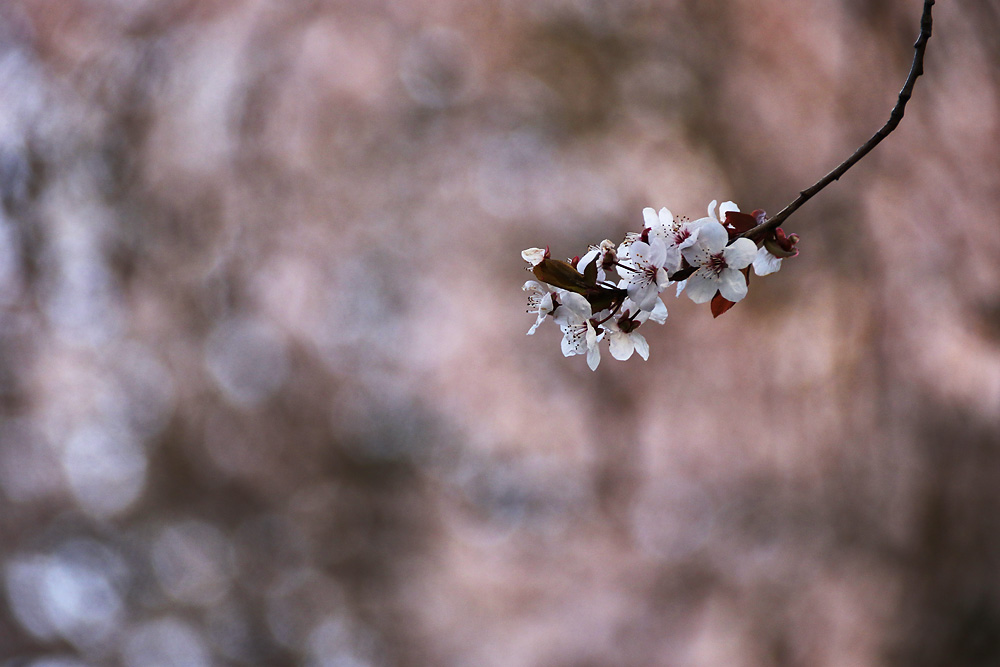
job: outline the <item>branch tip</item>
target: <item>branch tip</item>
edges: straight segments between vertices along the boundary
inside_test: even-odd
[[[911,97],[914,84],[917,78],[923,74],[923,61],[926,45],[931,36],[932,28],[931,9],[936,0],[925,0],[920,22],[920,32],[913,46],[915,51],[910,70],[888,119],[878,131],[849,157],[825,176],[808,188],[799,192],[799,196],[787,205],[774,216],[740,235],[742,237],[750,237],[763,234],[778,227],[803,204],[831,183],[836,181],[896,128],[903,117],[906,105]]]

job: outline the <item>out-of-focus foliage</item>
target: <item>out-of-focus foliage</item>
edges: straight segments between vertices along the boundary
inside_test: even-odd
[[[993,665],[1000,662],[1000,208],[1000,14],[992,2],[939,2],[925,70],[900,129],[854,170],[789,220],[803,253],[718,321],[686,301],[668,300],[672,318],[649,334],[653,357],[589,369],[558,354],[551,330],[526,339],[520,249],[546,242],[558,258],[640,226],[643,205],[700,217],[711,198],[774,212],[865,140],[885,119],[909,65],[921,3],[857,0],[800,3],[559,0],[531,1],[9,0],[0,11],[0,665],[24,667],[270,665],[539,665]]]

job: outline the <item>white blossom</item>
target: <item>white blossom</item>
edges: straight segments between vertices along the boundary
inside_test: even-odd
[[[527,335],[533,335],[538,327],[544,320],[548,314],[552,312],[554,308],[552,288],[545,284],[534,280],[529,280],[524,283],[522,289],[528,293],[528,307],[527,312],[537,314],[537,320],[527,333]]]
[[[665,207],[660,209],[658,213],[652,208],[648,207],[643,210],[645,226],[649,229],[648,238],[661,238],[666,249],[666,255],[663,265],[668,274],[673,274],[681,268],[682,251],[696,242],[700,225],[712,219],[704,218],[695,221],[675,220],[671,212]]]
[[[594,371],[600,363],[600,351],[598,344],[603,337],[604,333],[598,334],[590,319],[592,315],[592,310],[589,302],[582,295],[571,292],[561,291],[558,296],[559,305],[554,314],[554,319],[563,331],[562,352],[567,357],[586,353],[588,366]]]
[[[665,288],[669,281],[667,272],[663,267],[666,256],[666,247],[661,238],[650,237],[649,242],[635,241],[628,246],[624,257],[620,257],[619,261],[622,268],[620,281],[618,287],[626,289],[628,295],[638,306],[642,310],[652,310],[659,293]]]
[[[635,311],[636,304],[626,299],[621,317],[611,319],[603,325],[607,331],[611,355],[617,360],[628,360],[636,351],[644,360],[648,360],[649,352],[649,345],[645,338],[638,330],[639,325],[653,317],[650,311]],[[662,311],[665,320],[665,306]],[[663,301],[657,300],[661,306]],[[655,309],[652,313],[658,313]]]
[[[714,221],[701,225],[698,240],[694,245],[684,250],[683,255],[690,265],[698,268],[687,280],[686,293],[696,303],[704,303],[710,301],[717,291],[729,301],[738,302],[746,296],[747,290],[746,278],[740,270],[750,265],[756,256],[757,248],[753,241],[743,238],[736,239],[732,244],[727,245],[729,237],[728,233],[721,223]]]

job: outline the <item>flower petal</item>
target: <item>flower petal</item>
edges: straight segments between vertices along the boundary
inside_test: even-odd
[[[671,211],[665,207],[664,207],[659,210],[658,217],[660,224],[668,229],[672,228],[674,220]]]
[[[721,223],[714,221],[702,224],[699,228],[699,236],[696,245],[704,248],[713,254],[723,250],[728,242],[729,238],[728,233]]]
[[[734,202],[730,201],[726,201],[719,206],[719,219],[723,221],[726,219],[726,214],[729,212],[739,212],[739,208]]]
[[[663,324],[669,315],[666,307],[662,300],[658,298],[656,301],[652,310],[649,314],[648,319],[659,324]]]
[[[723,255],[726,262],[727,266],[733,269],[742,269],[748,266],[753,262],[757,255],[757,248],[754,242],[746,238],[738,238],[723,251]]]
[[[649,354],[649,346],[647,341],[641,334],[634,330],[631,335],[635,350],[644,360],[648,360]]]
[[[655,210],[651,207],[647,207],[642,210],[644,220],[644,224],[646,228],[652,228],[657,224],[659,219]]]
[[[530,248],[523,250],[521,254],[522,258],[533,266],[539,264],[545,257],[545,249],[539,248]]]
[[[578,345],[578,340],[574,340],[568,333],[564,336],[561,342],[561,350],[565,358],[579,354]]]
[[[649,241],[649,248],[648,261],[652,266],[662,267],[665,262],[667,254],[666,244],[663,239],[658,237],[651,237]]]
[[[579,320],[588,320],[592,315],[592,309],[590,304],[584,296],[574,292],[562,291],[559,296],[560,305],[575,316]],[[561,313],[564,317],[566,313]]]
[[[694,303],[705,303],[711,300],[718,288],[718,283],[714,276],[707,275],[701,271],[697,271],[687,279],[687,285],[686,292]]]
[[[759,276],[764,276],[775,272],[780,269],[782,258],[777,257],[770,253],[766,248],[763,247],[758,250],[756,257],[753,262],[754,273]]]
[[[615,359],[624,361],[628,359],[632,356],[634,349],[634,344],[630,335],[617,331],[610,333],[610,352]]]
[[[665,257],[662,266],[670,275],[680,270],[681,266],[681,247],[676,245],[671,244],[666,247]],[[686,239],[683,243],[687,243]]]
[[[600,362],[600,348],[598,343],[604,335],[603,332],[599,337],[591,323],[587,321],[587,332],[586,336],[587,344],[587,361],[588,365],[592,371],[596,370]]]
[[[580,259],[576,265],[576,270],[583,274],[585,268],[597,257],[600,255],[600,250],[595,248],[595,249],[590,250],[582,257]]]
[[[740,301],[746,296],[748,289],[746,279],[742,272],[731,268],[722,269],[718,286],[720,294],[726,299],[735,303]]]

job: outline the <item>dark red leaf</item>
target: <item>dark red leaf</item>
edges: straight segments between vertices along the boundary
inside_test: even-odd
[[[716,293],[711,302],[711,312],[715,318],[726,312],[733,307],[736,303],[725,299],[721,294]]]
[[[739,212],[727,211],[725,221],[727,230],[731,239],[751,229],[757,225],[757,221],[753,215]]]

